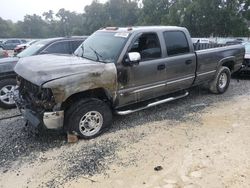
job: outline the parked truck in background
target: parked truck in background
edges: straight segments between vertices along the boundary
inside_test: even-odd
[[[98,135],[112,123],[112,113],[124,115],[187,96],[187,88],[206,83],[212,93],[221,94],[225,92],[229,86],[231,73],[235,72],[242,66],[245,50],[243,46],[239,45],[195,51],[190,35],[187,29],[179,27],[163,26],[155,26],[153,27],[138,27],[120,28],[112,27],[101,29],[92,34],[76,51],[75,56],[61,55],[42,55],[20,59],[14,70],[18,75],[18,89],[15,94],[15,100],[24,117],[35,126],[43,126],[49,129],[63,128],[68,132],[73,133],[83,138],[92,138]]]

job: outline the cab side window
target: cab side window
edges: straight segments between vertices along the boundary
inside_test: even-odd
[[[69,51],[69,42],[67,41],[64,41],[60,42],[56,42],[54,43],[44,50],[47,53],[54,53],[63,54],[67,54],[71,53]]]
[[[141,57],[141,60],[144,61],[148,60],[157,59],[162,57],[161,48],[159,40],[157,34],[153,33],[145,33],[147,34],[143,34],[137,39],[136,39],[131,48],[129,52],[136,52],[140,53]]]
[[[189,53],[190,51],[189,45],[187,39],[185,35],[182,31],[166,31],[168,32],[164,32],[164,36],[167,50],[168,56],[173,56],[175,55]]]
[[[82,44],[84,40],[78,40],[74,41],[70,41],[70,49],[69,52],[70,50],[70,54],[74,53],[75,50]]]

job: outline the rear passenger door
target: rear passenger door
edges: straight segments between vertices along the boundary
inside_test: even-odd
[[[163,35],[165,42],[167,54],[166,60],[165,58],[166,72],[165,76],[167,87],[167,92],[171,92],[180,90],[188,88],[191,86],[195,78],[196,62],[196,57],[195,53],[191,51],[187,38],[184,32],[180,31],[164,31]]]

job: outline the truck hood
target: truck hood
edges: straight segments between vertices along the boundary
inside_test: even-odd
[[[40,55],[21,58],[15,66],[14,70],[18,75],[31,82],[39,86],[40,86],[47,82],[61,78],[66,78],[64,77],[80,74],[96,71],[101,70],[104,64],[79,57],[70,55],[59,55],[48,54],[44,55]]]

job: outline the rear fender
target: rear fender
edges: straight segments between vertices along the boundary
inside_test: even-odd
[[[233,71],[236,60],[236,57],[234,56],[231,56],[224,58],[220,60],[217,66],[217,71],[220,69],[218,68],[224,65],[227,64],[226,66],[232,71]]]

